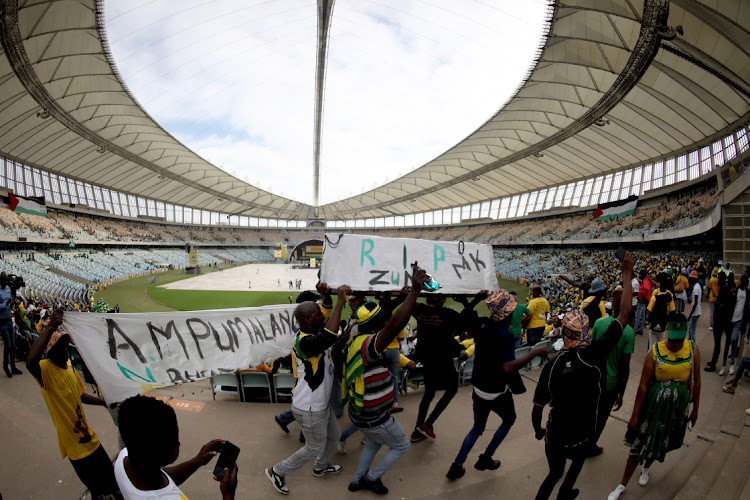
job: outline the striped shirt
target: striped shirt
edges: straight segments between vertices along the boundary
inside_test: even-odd
[[[365,386],[363,401],[363,411],[359,414],[355,413],[353,404],[349,403],[349,415],[352,422],[359,427],[374,427],[383,423],[389,418],[394,396],[394,388],[391,374],[388,368],[388,364],[382,353],[378,354],[375,349],[375,341],[376,335],[370,335],[362,344],[362,357],[364,368],[363,374]]]

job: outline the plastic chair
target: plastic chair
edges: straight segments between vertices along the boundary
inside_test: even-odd
[[[412,384],[416,390],[420,384],[424,382],[424,367],[419,362],[415,369],[406,372],[406,377],[403,390],[405,395],[407,392],[407,387]]]
[[[212,392],[212,396],[214,400],[217,393],[226,394],[237,394],[239,402],[243,400],[242,395],[239,389],[240,384],[238,382],[237,376],[234,374],[222,374],[210,378],[210,383]]]
[[[459,373],[459,381],[461,385],[465,385],[467,380],[471,380],[473,371],[474,357],[470,357],[465,361],[461,365],[461,369]]]
[[[296,383],[296,380],[293,374],[289,373],[275,373],[273,376],[273,384],[274,402],[279,402],[279,396],[292,398],[292,391]]]
[[[533,348],[534,347],[528,346],[524,346],[526,347],[521,347],[515,350],[515,359],[519,359],[529,353]],[[527,365],[524,367],[528,370],[532,369]]]
[[[241,397],[243,401],[246,401],[245,389],[250,388],[267,388],[268,390],[269,401],[273,403],[273,397],[271,385],[268,377],[265,372],[244,372],[240,374],[240,385]]]
[[[544,360],[539,357],[535,357],[530,361],[529,366],[530,369],[543,364]],[[543,347],[549,351],[550,340],[544,340],[534,345],[532,349],[536,349],[538,347]]]

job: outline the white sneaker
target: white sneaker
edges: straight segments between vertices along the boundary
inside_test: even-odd
[[[730,366],[729,373],[730,376],[735,374],[736,372],[736,366],[733,364]]]
[[[337,453],[340,455],[346,455],[347,453],[345,449],[345,441],[339,441],[337,444]]]
[[[709,327],[708,329],[709,331],[713,331],[713,327]]]
[[[640,486],[646,486],[649,480],[649,470],[645,468],[642,468],[641,474],[638,482]]]
[[[747,416],[750,416],[750,408],[747,408],[745,412]]]
[[[724,366],[723,365],[719,372],[719,376],[724,376],[726,372],[726,367]]]
[[[610,493],[607,499],[608,500],[618,500],[627,487],[623,486],[625,485],[619,484],[616,489]]]

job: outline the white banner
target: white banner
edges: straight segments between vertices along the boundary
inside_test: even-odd
[[[474,294],[484,289],[491,290],[498,288],[491,245],[466,242],[435,241],[404,238],[391,238],[353,234],[335,234],[327,233],[325,238],[321,279],[333,288],[346,283],[354,290],[363,291],[367,290],[380,291],[397,290],[410,283],[410,278],[413,273],[411,266],[415,261],[442,286],[438,293],[455,294]]]
[[[131,396],[144,393],[158,387],[180,384],[252,367],[287,355],[291,352],[293,340],[298,329],[293,314],[296,304],[263,307],[183,312],[116,314],[101,314],[68,312],[64,314],[63,327],[71,336],[84,361],[95,379],[107,403],[119,402]]]

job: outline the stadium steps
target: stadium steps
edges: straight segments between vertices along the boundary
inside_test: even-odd
[[[48,269],[49,271],[78,283],[85,284],[83,285],[90,286],[94,284],[94,283],[78,276],[66,272],[61,269],[54,267],[50,266]]]
[[[209,254],[213,257],[219,261],[223,263],[229,263],[230,261],[230,259],[228,259],[222,256],[215,254]]]

